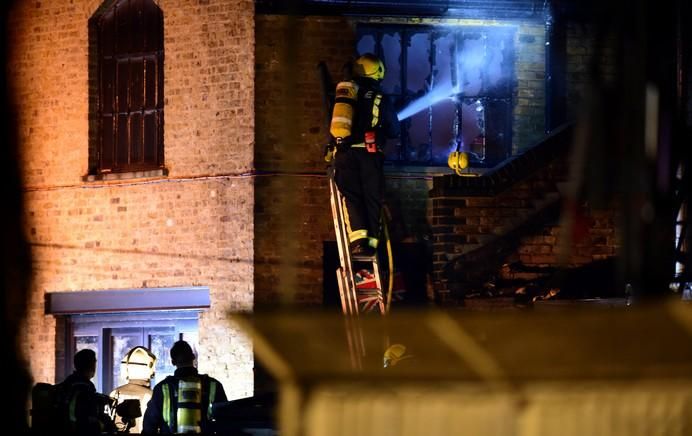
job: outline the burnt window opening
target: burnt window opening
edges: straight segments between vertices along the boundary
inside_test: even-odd
[[[514,28],[505,26],[460,27],[363,25],[358,28],[356,51],[359,55],[368,52],[375,53],[384,61],[387,73],[382,83],[382,90],[400,114],[402,110],[408,110],[408,114],[402,114],[400,138],[388,140],[385,147],[386,161],[401,166],[445,166],[450,152],[458,150],[469,152],[471,166],[480,167],[493,166],[511,156],[512,116],[512,97],[515,79],[514,64]]]
[[[151,0],[111,0],[104,3],[89,21],[90,59],[89,65],[90,105],[90,125],[89,174],[99,175],[164,169],[163,124],[164,120],[163,67],[164,56],[163,37],[163,15],[161,9]]]

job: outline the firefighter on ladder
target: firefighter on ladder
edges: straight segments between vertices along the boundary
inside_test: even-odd
[[[335,182],[345,199],[346,209],[346,223],[351,254],[359,256],[371,256],[376,253],[379,235],[381,210],[384,197],[384,155],[382,151],[386,137],[392,138],[398,136],[398,125],[380,89],[380,83],[384,77],[385,71],[383,62],[373,54],[367,53],[358,58],[353,65],[353,80],[342,81],[337,85],[333,113],[330,128],[330,133],[333,139],[328,150],[328,161],[334,156]]]

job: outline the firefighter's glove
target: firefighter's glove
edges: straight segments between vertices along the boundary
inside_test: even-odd
[[[324,151],[323,155],[326,162],[330,162],[334,159],[334,155],[336,151],[336,142],[333,140],[324,146]]]

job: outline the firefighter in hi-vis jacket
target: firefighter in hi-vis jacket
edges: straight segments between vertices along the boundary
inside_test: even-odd
[[[380,217],[384,196],[384,155],[382,151],[386,138],[398,137],[398,123],[394,121],[391,113],[380,89],[380,83],[384,77],[385,71],[383,62],[373,54],[368,53],[358,57],[353,66],[353,80],[342,81],[337,85],[330,131],[336,151],[335,156],[335,181],[345,199],[346,207],[346,223],[352,255],[373,256],[377,250],[380,225]]]
[[[211,418],[212,404],[219,402],[226,402],[227,398],[222,385],[219,381],[205,374],[199,374],[194,364],[195,356],[190,345],[186,342],[181,340],[176,342],[170,350],[171,360],[176,369],[173,376],[167,377],[155,386],[152,397],[147,406],[144,416],[142,434],[174,434],[197,433],[210,434],[209,424]]]

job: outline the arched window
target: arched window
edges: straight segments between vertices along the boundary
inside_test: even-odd
[[[163,122],[163,62],[164,58],[163,33],[163,15],[161,9],[151,0],[111,0],[105,2],[90,20],[90,85],[91,97],[89,173],[93,175],[160,170],[164,168]]]

